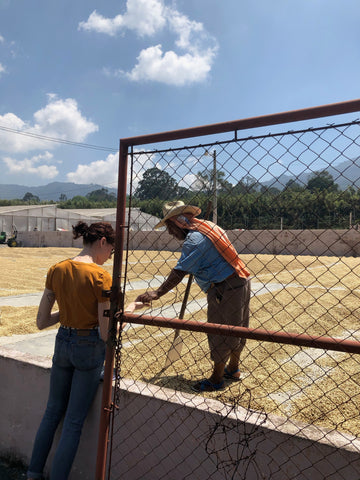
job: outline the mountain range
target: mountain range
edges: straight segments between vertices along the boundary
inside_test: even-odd
[[[78,195],[85,196],[92,191],[104,188],[103,186],[96,184],[77,184],[69,182],[53,182],[46,185],[40,186],[27,186],[12,184],[0,184],[0,199],[22,199],[27,192],[31,193],[39,197],[40,201],[59,201],[61,195],[65,195],[68,200]],[[360,188],[360,156],[355,159],[344,161],[334,166],[330,166],[325,170],[331,174],[335,182],[341,190],[345,190],[347,187],[352,186],[356,188]],[[270,180],[262,183],[263,185],[276,187],[282,190],[289,180],[294,180],[302,186],[306,185],[309,179],[314,172],[310,170],[306,170],[296,177],[284,174]],[[109,193],[117,194],[117,189],[111,188],[107,188]]]
[[[360,157],[351,160],[347,160],[325,169],[328,173],[332,175],[334,182],[338,185],[340,190],[344,190],[350,186],[356,188],[360,188]],[[292,175],[283,174],[276,178],[263,182],[263,185],[268,186],[275,187],[282,190],[289,181],[293,180],[301,186],[305,186],[310,178],[312,177],[315,172],[313,170],[307,169],[296,177]]]
[[[38,196],[41,201],[59,201],[60,195],[66,195],[66,199],[71,199],[76,195],[85,196],[90,192],[104,188],[103,186],[95,184],[77,184],[69,182],[53,182],[46,185],[40,186],[27,186],[12,184],[0,184],[0,199],[5,199],[9,200],[14,199],[22,199],[27,192],[31,193],[36,196]],[[108,192],[117,194],[117,190],[113,188],[107,188]]]

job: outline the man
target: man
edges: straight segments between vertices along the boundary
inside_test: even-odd
[[[154,228],[166,225],[168,232],[176,238],[184,241],[180,258],[176,266],[170,273],[168,277],[157,290],[147,292],[138,296],[136,301],[146,303],[156,300],[179,284],[187,273],[191,273],[202,290],[207,293],[208,307],[207,322],[221,324],[247,327],[249,323],[250,275],[224,231],[214,223],[196,218],[202,211],[196,206],[186,205],[181,201],[166,203],[163,208],[164,217]],[[224,377],[234,381],[239,380],[241,373],[239,369],[240,354],[244,347],[245,339],[228,336],[208,335],[208,341],[212,360],[214,364],[213,372],[209,379],[205,379],[195,384],[192,389],[198,392],[222,390],[224,386]]]

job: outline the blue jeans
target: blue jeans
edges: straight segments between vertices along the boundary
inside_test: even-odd
[[[52,480],[67,480],[80,440],[82,427],[97,390],[105,355],[105,344],[99,336],[97,329],[91,330],[87,336],[78,335],[75,329],[67,329],[60,327],[56,337],[55,348],[50,380],[50,391],[46,410],[36,436],[29,468],[27,474],[29,478],[41,479],[43,471],[53,440],[57,428],[63,416],[64,421],[61,435],[52,464],[50,478]]]

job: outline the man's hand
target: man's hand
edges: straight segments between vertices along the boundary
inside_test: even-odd
[[[135,301],[145,303],[150,303],[154,300],[158,299],[177,286],[182,280],[187,273],[187,272],[174,269],[170,273],[168,277],[157,290],[152,291],[148,291],[138,296]]]
[[[150,304],[153,300],[157,300],[159,297],[157,291],[148,291],[143,294],[139,295],[136,299],[135,302],[140,302],[144,304]]]

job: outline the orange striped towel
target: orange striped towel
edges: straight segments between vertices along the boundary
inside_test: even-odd
[[[223,257],[235,270],[239,277],[246,278],[250,276],[250,273],[243,262],[239,257],[237,252],[231,243],[226,233],[222,228],[210,221],[201,220],[194,217],[190,220],[191,224],[190,229],[195,229],[210,239],[218,251]],[[193,226],[196,228],[191,228]]]

